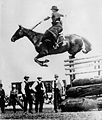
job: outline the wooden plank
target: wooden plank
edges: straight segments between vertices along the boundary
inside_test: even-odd
[[[97,60],[92,60],[79,62],[75,62],[66,64],[64,66],[76,65],[81,64],[93,62],[100,61],[102,61],[102,59],[95,59]],[[101,62],[100,64],[102,64]]]
[[[97,66],[99,69],[100,67],[100,66],[102,63],[101,64],[99,63],[95,63],[93,66],[92,62],[91,64],[84,65],[75,67],[69,67],[69,66],[64,69],[67,70],[71,70],[84,68],[94,66],[94,67]],[[94,70],[95,69],[96,69],[95,67]]]
[[[72,59],[64,60],[64,62],[74,61],[83,60],[95,58],[102,57],[102,55],[97,55],[99,56],[94,56],[88,57],[84,58],[86,57],[82,58],[76,58]]]
[[[95,72],[102,71],[102,69],[98,69],[100,70],[87,71],[83,72],[75,72],[67,73],[64,75],[69,75],[78,74],[82,74],[91,73]]]
[[[92,64],[88,64],[90,65],[85,66],[73,67],[68,67],[64,69],[66,70],[71,70],[83,68],[90,67],[94,65]]]

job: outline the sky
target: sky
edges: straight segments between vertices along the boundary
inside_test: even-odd
[[[35,25],[40,21],[51,14],[51,10],[50,10],[53,5],[55,5],[59,8],[59,12],[65,15],[67,15],[67,17],[63,18],[63,35],[72,34],[77,34],[84,37],[91,42],[92,46],[92,50],[90,53],[86,54],[81,53],[81,52],[76,55],[77,59],[79,57],[85,57],[89,56],[100,55],[102,51],[102,19],[102,1],[100,0],[1,0],[0,5],[0,59],[0,81],[1,79],[4,85],[4,90],[5,88],[7,93],[11,86],[11,82],[21,81],[22,83],[24,75],[28,75],[30,76],[30,80],[36,80],[37,75],[38,76],[42,76],[44,80],[53,80],[54,78],[54,74],[58,74],[61,80],[62,79],[66,79],[68,83],[69,80],[67,76],[65,76],[64,60],[68,58],[69,54],[67,52],[59,55],[48,56],[42,59],[46,58],[50,60],[49,67],[45,68],[40,66],[36,63],[34,62],[34,58],[37,54],[33,45],[26,37],[23,38],[14,43],[11,42],[11,38],[12,36],[18,28],[18,25],[21,25],[27,28],[31,28]],[[34,29],[37,33],[38,32],[44,33],[51,25],[51,20],[44,22],[38,26]]]

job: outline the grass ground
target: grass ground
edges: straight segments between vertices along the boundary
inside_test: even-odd
[[[27,113],[28,114],[24,114],[22,110],[18,108],[16,113],[14,115],[12,108],[13,107],[9,107],[5,110],[5,114],[0,114],[0,120],[8,119],[12,120],[13,119],[20,119],[18,120],[26,119],[41,120],[102,120],[102,111],[96,111],[98,110],[90,111],[74,112],[62,112],[60,111],[57,113],[54,112],[53,107],[52,105],[45,105],[42,113],[35,113],[34,109],[33,112],[33,114]]]

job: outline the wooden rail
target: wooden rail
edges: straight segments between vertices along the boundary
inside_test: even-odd
[[[86,66],[81,66],[73,67],[69,67],[65,68],[66,71],[71,70],[79,69],[83,68],[87,68],[93,66],[93,64],[90,64]]]
[[[83,58],[76,58],[65,60],[63,61],[66,62],[73,61],[84,60],[93,58],[97,58],[102,57],[102,55],[96,55],[98,56],[94,56]]]
[[[75,62],[66,64],[63,66],[68,66],[73,65],[82,64],[91,62],[102,61],[102,59],[95,59],[97,60],[92,60],[79,62]],[[71,60],[70,59],[70,61],[71,61]],[[72,59],[72,61],[73,61],[73,60]]]
[[[102,69],[97,70],[90,71],[82,72],[75,72],[67,73],[64,75],[68,75],[79,74],[91,73],[95,72],[102,71]]]

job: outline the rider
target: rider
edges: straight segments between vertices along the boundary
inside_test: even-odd
[[[45,33],[42,39],[42,42],[46,40],[46,39],[50,39],[53,45],[53,47],[55,50],[58,46],[57,41],[60,31],[61,33],[63,29],[62,24],[61,17],[63,17],[65,16],[61,14],[57,11],[60,10],[56,7],[58,6],[52,6],[51,11],[52,9],[52,15],[50,18],[49,16],[44,19],[44,21],[45,21],[51,18],[52,20],[52,25]]]

